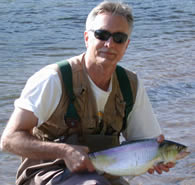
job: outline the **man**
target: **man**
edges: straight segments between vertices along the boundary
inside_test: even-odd
[[[71,102],[70,94],[69,92],[70,88],[65,85],[68,78],[67,74],[63,74],[60,70],[57,64],[47,66],[36,73],[29,79],[19,99],[15,101],[15,109],[11,117],[3,134],[1,142],[2,149],[13,153],[17,155],[22,156],[23,160],[17,174],[16,185],[41,184],[58,184],[62,185],[83,184],[87,185],[98,184],[106,185],[109,184],[128,184],[124,179],[96,173],[87,153],[119,144],[119,135],[121,131],[126,140],[131,140],[157,137],[160,143],[164,139],[162,135],[157,121],[153,113],[152,108],[142,83],[135,74],[129,71],[125,70],[129,79],[134,101],[132,109],[128,116],[125,128],[123,121],[125,114],[125,104],[120,87],[120,83],[116,75],[116,66],[123,56],[128,46],[132,29],[133,19],[130,8],[126,5],[121,3],[107,2],[103,2],[92,10],[87,19],[84,37],[87,50],[84,54],[69,59],[68,62],[71,67],[72,73],[72,79],[73,91],[76,98]],[[164,165],[160,164],[149,170],[149,173],[167,171],[174,165],[170,164]],[[69,105],[72,105],[70,113],[74,112],[73,107],[75,107],[78,119],[68,119]]]

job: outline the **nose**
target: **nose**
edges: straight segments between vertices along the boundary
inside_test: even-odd
[[[114,43],[114,41],[112,37],[113,36],[109,37],[110,38],[106,41],[105,41],[104,45],[109,48],[113,47]]]

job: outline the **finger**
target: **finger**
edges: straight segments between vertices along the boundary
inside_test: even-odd
[[[168,166],[163,164],[159,164],[159,168],[164,171],[167,172],[169,171],[169,167]]]
[[[96,171],[95,170],[95,169],[91,161],[88,157],[83,157],[85,158],[81,160],[80,163],[78,163],[74,170],[74,172],[79,172],[86,171],[86,170],[90,172]]]
[[[82,149],[87,153],[89,153],[89,148],[86,146],[82,146]]]
[[[81,168],[79,164],[77,163],[75,164],[71,164],[67,165],[68,168],[71,172],[76,173],[82,170],[81,169]]]
[[[160,166],[154,166],[155,171],[159,174],[162,174],[162,170],[158,167]]]
[[[172,162],[168,162],[167,164],[166,162],[166,166],[169,168],[173,168],[175,165],[176,164]]]
[[[157,141],[158,143],[162,143],[164,140],[165,139],[163,134],[162,134],[157,137]]]
[[[95,170],[95,168],[90,159],[89,158],[87,162],[86,160],[86,166],[88,171],[90,172],[94,172]]]
[[[72,172],[81,172],[87,170],[86,164],[86,160],[84,156],[78,161],[76,161],[78,162],[74,164],[72,168]]]
[[[148,168],[148,173],[151,174],[153,174],[154,173],[154,169],[150,168],[149,170]]]

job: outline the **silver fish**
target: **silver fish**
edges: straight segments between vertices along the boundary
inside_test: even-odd
[[[159,144],[156,139],[145,139],[147,140],[142,140],[130,142],[126,142],[122,145],[101,151],[90,154],[89,156],[93,164],[97,171],[105,172],[111,175],[120,176],[135,176],[140,175],[148,171],[149,168],[158,163],[177,162],[175,161],[181,159],[191,153],[187,151],[187,147],[181,144],[172,141],[166,140]]]

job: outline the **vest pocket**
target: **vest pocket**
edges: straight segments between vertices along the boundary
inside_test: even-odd
[[[82,87],[80,88],[75,88],[74,91],[76,98],[75,97],[75,102],[74,102],[77,112],[81,119],[82,116],[83,118],[83,114],[85,110],[85,105],[87,100],[86,99],[87,96],[86,91],[87,93],[86,88]]]
[[[83,134],[95,134],[97,131],[97,122],[95,118],[94,119],[92,118],[83,118],[82,120],[82,124]]]
[[[117,114],[121,117],[123,118],[125,115],[125,109],[126,103],[118,97],[117,96],[115,100],[116,102],[115,106]]]
[[[109,106],[108,105],[106,112],[105,110],[104,119],[108,126],[110,125],[115,131],[119,133],[121,131],[123,124],[123,120],[125,113],[124,114],[125,108],[125,102],[119,98],[117,95],[114,100],[115,102]]]
[[[115,103],[116,115],[117,115],[115,119],[115,123],[113,128],[119,132],[120,132],[123,126],[123,119],[125,115],[125,109],[126,103],[118,97],[116,97],[116,105]]]

